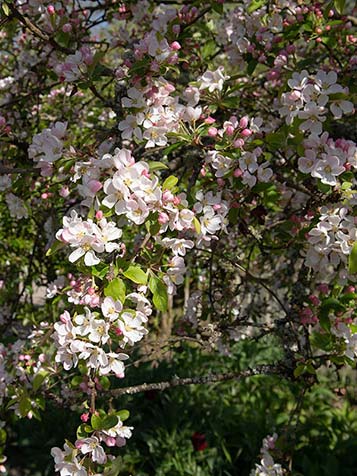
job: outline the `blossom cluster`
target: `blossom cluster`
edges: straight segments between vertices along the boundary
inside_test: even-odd
[[[357,148],[355,143],[351,140],[339,139],[335,141],[330,137],[326,131],[319,136],[315,134],[310,134],[310,136],[303,141],[304,156],[298,158],[298,167],[301,172],[305,174],[311,174],[312,177],[320,179],[322,183],[329,185],[334,186],[338,183],[337,177],[346,171],[357,168]]]
[[[28,151],[29,158],[35,162],[37,167],[41,169],[41,174],[45,176],[50,176],[53,172],[53,163],[62,157],[63,147],[63,141],[66,131],[67,123],[60,122],[56,122],[53,127],[44,129],[41,133],[36,134],[33,139]]]
[[[305,69],[301,73],[294,72],[288,82],[291,91],[282,94],[281,99],[282,106],[279,110],[281,117],[285,117],[285,120],[288,125],[292,124],[295,118],[300,119],[299,129],[304,132],[320,135],[323,130],[322,123],[326,121],[328,110],[328,105],[334,118],[339,119],[345,114],[349,114],[353,112],[353,103],[346,100],[348,93],[348,88],[343,88],[337,81],[337,73],[334,71],[327,72],[320,70],[314,75],[310,75]]]
[[[93,62],[93,54],[91,50],[88,46],[83,46],[73,54],[67,56],[64,62],[56,64],[55,71],[56,73],[62,81],[72,82],[76,81],[82,77],[86,75],[88,68]]]
[[[321,208],[318,224],[310,230],[307,235],[308,246],[305,259],[305,264],[316,272],[322,275],[329,271],[337,271],[341,263],[345,265],[353,245],[357,240],[357,226],[356,219],[353,215],[348,207],[340,205],[329,206],[325,206]],[[341,269],[341,279],[346,279],[346,266]]]
[[[119,377],[124,377],[124,361],[129,358],[127,354],[112,351],[115,342],[120,348],[124,348],[127,344],[132,345],[141,340],[148,332],[143,326],[151,312],[150,302],[140,293],[128,294],[126,298],[128,302],[133,301],[136,305],[136,309],[124,308],[121,302],[110,297],[105,297],[101,305],[101,315],[97,312],[92,312],[88,307],[84,307],[85,314],[77,314],[72,318],[67,310],[61,316],[61,321],[54,325],[55,331],[53,335],[57,348],[56,361],[61,363],[66,371],[78,365],[79,360],[85,361],[88,369],[93,369],[101,375],[112,373]]]
[[[51,453],[55,462],[55,471],[59,472],[61,476],[87,476],[91,473],[85,463],[88,458],[91,461],[102,465],[106,463],[109,458],[114,459],[110,456],[107,456],[102,445],[103,442],[109,447],[115,446],[120,447],[126,444],[126,439],[130,438],[132,434],[132,427],[124,426],[119,416],[116,416],[117,420],[116,425],[108,429],[99,431],[94,431],[91,436],[77,439],[74,446],[69,443],[65,443],[63,451],[57,447],[52,448]]]

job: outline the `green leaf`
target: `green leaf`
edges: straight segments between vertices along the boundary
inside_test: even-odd
[[[107,376],[101,376],[99,380],[100,384],[103,388],[104,390],[108,390],[109,389],[111,385],[110,380]]]
[[[99,279],[103,280],[108,273],[109,271],[109,266],[107,265],[99,264],[101,265],[93,266],[92,265],[91,272],[92,270],[92,275],[99,278]]]
[[[351,252],[349,256],[348,267],[349,265],[349,273],[357,273],[357,241],[356,241],[353,246]]]
[[[224,5],[220,3],[214,2],[212,5],[212,9],[219,14],[222,15],[224,10]]]
[[[148,279],[147,275],[139,266],[131,265],[123,272],[123,273],[125,277],[126,277],[132,281],[137,284],[141,284],[145,285],[147,283],[147,279]]]
[[[345,4],[345,0],[334,0],[334,5],[337,11],[340,15],[342,15],[344,10]]]
[[[48,372],[44,370],[40,370],[35,376],[33,380],[33,391],[36,392],[40,387],[44,381],[48,374]]]
[[[87,438],[88,437],[88,433],[91,433],[93,430],[94,429],[90,426],[84,423],[77,428],[77,432],[76,433],[77,439]]]
[[[194,216],[193,221],[194,227],[197,234],[200,234],[201,232],[201,225],[199,220],[195,217]]]
[[[166,311],[168,306],[168,299],[167,290],[166,286],[161,279],[152,274],[149,281],[149,288],[153,295],[153,302],[155,307],[160,311]]]
[[[221,442],[221,446],[224,454],[227,460],[231,465],[232,463],[232,459],[230,454],[223,440]]]
[[[247,67],[247,73],[248,75],[252,75],[255,69],[258,64],[258,61],[254,60],[249,61]]]
[[[52,246],[48,249],[46,253],[46,257],[50,256],[54,254],[58,251],[65,247],[66,246],[65,243],[64,243],[60,241],[55,241]]]
[[[22,395],[19,401],[19,410],[21,417],[26,417],[29,412],[31,411],[32,407],[30,398],[26,395],[24,395],[26,394]]]
[[[157,170],[161,170],[168,169],[168,167],[164,164],[162,162],[156,161],[150,161],[149,164],[149,170],[152,172]]]
[[[117,425],[119,420],[118,421],[118,417],[115,415],[107,415],[102,419],[101,426],[102,424],[101,429],[106,430],[110,429]]]
[[[117,416],[115,415],[107,415],[103,416],[97,415],[92,415],[91,420],[91,424],[94,430],[107,430],[117,425],[118,421],[119,421]]]
[[[2,427],[0,430],[0,446],[1,446],[5,445],[7,436],[6,432]]]
[[[10,15],[10,11],[9,6],[5,3],[2,4],[2,9],[5,15],[5,16],[9,16]]]
[[[169,190],[173,188],[177,183],[178,182],[178,178],[174,176],[170,175],[171,176],[167,177],[162,186],[162,190]]]
[[[248,10],[247,8],[248,13],[251,13],[255,11],[260,8],[268,2],[265,0],[252,0],[249,5]]]
[[[175,150],[181,147],[181,146],[186,143],[182,141],[179,141],[172,144],[167,147],[162,151],[163,155],[168,155]],[[151,170],[150,162],[149,165],[149,166]],[[169,168],[165,166],[166,170],[167,169]]]
[[[104,295],[108,297],[112,297],[115,300],[119,300],[123,303],[124,303],[126,295],[126,287],[124,281],[120,278],[116,278],[109,282],[109,283],[104,289]]]
[[[321,309],[324,310],[333,310],[339,312],[339,311],[343,311],[345,310],[345,306],[343,304],[342,305],[338,299],[332,297],[324,300],[323,301],[321,305]]]
[[[305,364],[298,364],[296,368],[295,367],[293,374],[294,372],[294,377],[297,378],[305,372],[306,368]]]
[[[266,142],[270,145],[273,150],[276,150],[284,146],[286,142],[286,134],[283,132],[278,132],[274,133],[271,133],[267,134],[265,138]]]
[[[74,376],[71,380],[71,385],[75,387],[80,385],[83,381],[83,377],[78,375],[76,376]]]
[[[328,312],[325,310],[320,312],[319,321],[321,328],[325,330],[326,331],[330,331],[331,325],[330,318],[329,320]]]
[[[122,459],[119,455],[116,459],[111,462],[110,466],[105,468],[103,475],[104,476],[118,476],[122,467],[123,464]]]
[[[124,421],[128,419],[130,415],[130,412],[127,410],[123,409],[115,413],[115,415],[117,415],[121,421]]]
[[[100,416],[98,415],[93,414],[91,417],[91,426],[92,426],[94,430],[100,430],[102,429],[101,424],[102,420]]]

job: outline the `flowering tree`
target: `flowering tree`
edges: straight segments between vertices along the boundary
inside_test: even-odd
[[[0,418],[0,470],[6,473],[6,434],[18,418],[41,418],[49,401],[78,415],[78,433],[69,435],[63,448],[52,447],[55,469],[62,476],[119,475],[125,442],[133,433],[128,411],[121,407],[120,395],[177,386],[253,378],[259,374],[278,375],[282,381],[294,381],[302,396],[317,383],[319,369],[354,365],[357,352],[356,279],[357,266],[356,177],[357,160],[353,111],[353,72],[356,67],[353,2],[333,1],[320,3],[286,0],[200,1],[72,1],[4,0],[1,6],[0,150],[1,266]],[[234,345],[245,338],[253,348],[266,338],[279,357],[238,370],[181,375],[179,368],[169,381],[125,385],[126,366],[159,360],[187,342],[205,355],[215,352],[235,359]],[[284,475],[294,470],[292,445],[281,445],[276,434],[263,440],[260,462],[252,470],[252,475]],[[208,445],[198,432],[193,445],[200,451]]]

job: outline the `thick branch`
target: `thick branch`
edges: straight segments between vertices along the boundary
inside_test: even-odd
[[[162,391],[172,387],[187,385],[207,384],[232,380],[240,380],[249,377],[259,375],[278,375],[282,377],[288,378],[290,374],[288,370],[284,365],[280,364],[281,365],[261,365],[254,368],[236,372],[232,372],[221,374],[209,374],[205,376],[200,376],[183,378],[176,377],[169,381],[165,381],[154,383],[146,383],[135,386],[114,389],[110,392],[112,396],[130,395],[151,390],[157,390]]]
[[[41,171],[40,170],[39,168],[13,168],[5,167],[0,164],[0,175],[7,174],[33,174],[33,173],[37,174]]]

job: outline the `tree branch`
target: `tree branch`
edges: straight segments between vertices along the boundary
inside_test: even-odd
[[[232,380],[240,380],[249,377],[259,375],[278,375],[282,377],[289,378],[291,374],[288,368],[282,363],[275,365],[261,365],[254,368],[236,372],[232,372],[221,374],[209,374],[205,376],[199,376],[184,378],[175,377],[171,380],[154,383],[146,383],[134,386],[119,388],[111,390],[111,395],[116,396],[125,395],[130,395],[151,390],[157,390],[162,391],[174,387],[186,385],[208,384]]]
[[[41,30],[35,25],[33,24],[29,18],[24,16],[16,9],[14,5],[8,4],[9,7],[14,17],[16,18],[27,28],[37,37],[44,41],[48,42],[56,49],[66,54],[74,54],[73,50],[62,46],[58,43],[46,33]]]

